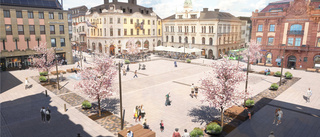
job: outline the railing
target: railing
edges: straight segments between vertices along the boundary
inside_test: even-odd
[[[303,29],[302,31],[288,31],[288,33],[286,34],[293,35],[303,35],[304,33]]]

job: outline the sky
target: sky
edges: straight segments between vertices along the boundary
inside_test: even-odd
[[[255,9],[261,10],[268,5],[268,3],[276,1],[280,1],[278,0],[192,0],[193,8],[194,11],[202,11],[203,8],[209,8],[209,10],[213,10],[217,8],[221,10],[220,11],[224,12],[228,12],[232,14],[237,17],[240,16],[246,16],[250,17]],[[146,7],[152,7],[155,13],[161,17],[161,18],[165,18],[172,15],[177,11],[182,11],[183,9],[183,5],[185,0],[137,0],[138,5],[140,5]],[[71,8],[84,5],[90,8],[104,3],[104,0],[63,0],[64,8],[66,10],[69,8]],[[128,0],[117,0],[120,2],[128,2]],[[111,3],[112,0],[110,0]]]

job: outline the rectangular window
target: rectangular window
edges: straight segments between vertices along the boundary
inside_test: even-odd
[[[29,28],[30,34],[35,34],[35,26],[33,25],[29,25]]]
[[[65,47],[65,38],[60,38],[60,43],[61,47]]]
[[[153,29],[153,35],[155,35],[155,29]]]
[[[293,46],[293,42],[294,38],[288,38],[288,46]]]
[[[161,35],[161,32],[159,28],[158,31],[158,35]]]
[[[64,25],[59,25],[60,34],[64,34]]]
[[[113,24],[113,18],[110,18],[110,24]]]
[[[22,13],[22,11],[16,11],[16,14],[17,18],[23,18]]]
[[[8,10],[3,10],[4,16],[4,18],[10,18],[10,11]]]
[[[120,24],[121,22],[120,18],[119,17],[117,23]]]
[[[18,25],[18,34],[20,35],[24,35],[24,32],[23,25]]]
[[[153,25],[155,25],[155,20],[153,20]]]
[[[54,25],[50,25],[50,34],[55,34],[55,26]]]
[[[114,29],[110,28],[110,36],[113,36],[113,30]]]
[[[268,45],[273,45],[274,39],[273,37],[269,37],[268,40]]]
[[[124,24],[127,24],[127,19],[125,17],[124,22]]]
[[[270,25],[270,29],[269,30],[270,32],[274,32],[275,30],[275,25]]]
[[[118,29],[118,36],[121,36],[121,29]]]
[[[106,36],[106,28],[104,28],[104,36]]]
[[[33,11],[28,11],[28,18],[34,18],[33,13]]]
[[[150,25],[150,20],[148,20],[148,25]]]
[[[308,60],[308,58],[306,57],[304,57],[304,62],[307,62]]]
[[[58,14],[60,20],[64,19],[63,18],[63,14],[61,13]]]
[[[44,13],[42,12],[37,13],[39,14],[39,19],[44,19]]]
[[[54,13],[53,12],[49,12],[49,19],[54,19]]]
[[[45,34],[45,25],[40,25],[40,34]]]
[[[102,36],[102,28],[100,28],[100,36]]]
[[[55,38],[51,38],[51,45],[52,47],[56,47],[56,39]]]
[[[257,43],[260,44],[261,44],[262,38],[260,37],[257,38]]]
[[[131,29],[130,32],[131,35],[133,35],[133,29]]]
[[[128,35],[127,34],[127,29],[124,29],[124,36]]]
[[[263,30],[263,25],[258,25],[258,32],[262,32]]]
[[[320,47],[320,38],[318,38],[317,45],[317,47]]]
[[[295,46],[301,46],[301,38],[296,38],[295,41]]]
[[[148,35],[150,35],[150,29],[148,29]]]
[[[139,34],[139,30],[138,28],[136,33],[137,33],[138,36]]]
[[[130,24],[133,24],[133,19],[130,19]]]

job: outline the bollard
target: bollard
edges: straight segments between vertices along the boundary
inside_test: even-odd
[[[64,104],[64,111],[66,112],[67,111],[66,108],[66,104]]]
[[[77,137],[81,137],[79,132],[77,135]]]
[[[46,98],[48,95],[47,94],[47,90],[45,90],[45,92]]]

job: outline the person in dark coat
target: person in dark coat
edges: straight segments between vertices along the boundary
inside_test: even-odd
[[[170,91],[166,96],[165,106],[170,105],[171,105],[171,101],[169,99],[170,95],[169,97]]]
[[[51,112],[49,108],[48,106],[45,112],[47,122],[50,123],[51,113]]]
[[[178,62],[174,61],[174,66],[177,67],[177,63]]]
[[[45,118],[45,107],[43,107],[40,109],[41,119],[45,124],[46,119]]]
[[[129,65],[127,65],[127,72],[130,71]]]

